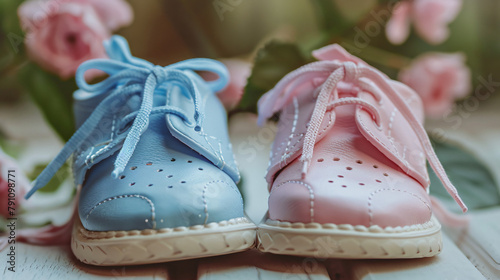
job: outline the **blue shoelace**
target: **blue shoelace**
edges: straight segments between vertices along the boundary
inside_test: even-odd
[[[82,63],[75,74],[76,82],[80,89],[88,93],[89,98],[108,93],[110,94],[103,99],[88,118],[68,141],[60,152],[35,180],[33,187],[25,197],[28,198],[39,189],[46,185],[67,160],[87,139],[90,134],[109,111],[110,105],[119,100],[128,100],[135,95],[139,95],[142,99],[139,110],[129,114],[122,119],[121,124],[126,124],[134,120],[114,164],[113,176],[117,178],[124,170],[134,152],[142,134],[146,131],[149,123],[150,116],[154,114],[174,114],[183,119],[185,124],[197,131],[201,130],[204,115],[200,107],[200,93],[193,79],[196,74],[192,71],[209,71],[217,74],[219,78],[214,81],[206,82],[212,93],[219,91],[225,87],[229,78],[229,73],[223,64],[215,60],[198,58],[182,61],[165,67],[157,66],[147,61],[131,56],[128,44],[124,38],[119,36],[113,36],[109,41],[105,42],[105,47],[110,59],[95,59]],[[190,120],[188,116],[178,108],[171,106],[153,106],[153,97],[155,90],[169,84],[175,84],[183,87],[193,103],[194,109],[194,122]],[[88,84],[84,77],[85,72],[91,69],[99,69],[110,75],[105,80],[95,84]],[[169,94],[168,90],[164,91]]]

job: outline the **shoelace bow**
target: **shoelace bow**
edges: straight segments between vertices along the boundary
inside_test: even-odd
[[[133,95],[138,95],[142,98],[139,110],[131,113],[124,117],[120,123],[122,128],[134,120],[114,164],[113,177],[117,177],[123,172],[137,145],[141,136],[148,127],[149,119],[152,114],[174,114],[183,119],[185,124],[195,130],[200,132],[203,121],[203,114],[200,107],[200,93],[193,80],[196,74],[192,71],[209,71],[218,75],[219,79],[206,83],[212,93],[223,89],[228,81],[228,71],[222,63],[209,59],[190,59],[164,67],[156,66],[149,62],[132,56],[127,43],[122,37],[113,36],[111,40],[105,43],[108,54],[111,59],[96,59],[85,62],[78,68],[75,78],[80,89],[89,93],[91,97],[109,93],[99,104],[88,118],[74,134],[55,158],[43,171],[35,181],[33,187],[25,197],[28,198],[39,189],[45,186],[71,155],[87,140],[89,133],[95,129],[104,116],[109,113],[110,106],[118,101],[124,105]],[[173,106],[161,106],[153,107],[153,96],[156,89],[167,84],[176,84],[182,86],[191,99],[194,107],[194,123],[184,112]],[[99,69],[110,75],[105,80],[95,84],[89,84],[85,81],[84,74],[91,69]],[[169,90],[165,90],[165,94],[169,94]]]
[[[306,82],[326,77],[318,95],[316,102],[304,139],[302,154],[299,160],[303,163],[302,174],[302,179],[305,179],[313,154],[314,148],[321,124],[327,111],[339,106],[350,104],[356,104],[371,114],[377,126],[381,129],[381,119],[377,108],[371,104],[358,97],[347,97],[339,98],[337,88],[338,83],[343,80],[357,85],[362,91],[373,95],[378,103],[381,99],[380,91],[385,93],[408,122],[416,134],[424,150],[427,160],[447,191],[462,209],[463,213],[467,211],[467,207],[459,196],[457,191],[447,176],[443,167],[433,149],[429,138],[424,128],[416,118],[402,97],[395,91],[382,74],[372,68],[354,64],[353,62],[319,61],[303,66],[285,76],[259,103],[259,125],[275,113],[281,110],[297,93],[295,87]],[[333,101],[328,101],[333,93]]]

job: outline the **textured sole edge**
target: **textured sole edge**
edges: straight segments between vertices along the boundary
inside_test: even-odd
[[[75,222],[72,233],[71,248],[75,256],[83,263],[101,266],[134,265],[165,262],[204,257],[228,254],[243,251],[251,248],[255,245],[256,225],[244,218],[239,218],[238,223],[221,222],[216,225],[197,226],[180,230],[170,229],[163,229],[156,231],[147,230],[143,231],[95,232],[89,231],[84,228],[79,220]]]
[[[322,258],[369,259],[401,259],[431,257],[440,253],[443,247],[442,243],[441,226],[434,216],[424,227],[419,227],[409,231],[399,231],[393,230],[376,232],[360,230],[356,226],[332,227],[308,227],[304,224],[285,226],[280,225],[276,220],[260,224],[258,230],[258,249],[262,251],[277,254]]]

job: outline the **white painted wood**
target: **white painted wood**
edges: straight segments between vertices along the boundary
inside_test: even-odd
[[[198,270],[199,280],[255,280],[259,279],[274,280],[300,280],[304,279],[317,280],[326,280],[330,278],[326,269],[323,261],[310,258],[304,258],[266,254],[254,250],[234,255],[230,255],[200,260]]]
[[[460,114],[456,113],[452,114],[446,119],[442,118],[434,120],[427,120],[425,126],[428,132],[437,134],[445,139],[449,139],[461,144],[465,148],[474,155],[490,169],[500,191],[500,164],[498,164],[500,160],[500,149],[498,148],[500,136],[500,110],[498,110],[500,103],[500,94],[492,94],[489,98],[480,101],[480,106],[472,110],[466,110]]]
[[[444,248],[442,253],[435,257],[418,259],[402,260],[335,260],[328,264],[330,275],[342,275],[348,278],[340,278],[340,279],[375,280],[423,279],[435,280],[472,279],[485,279],[483,276],[446,235],[443,235]]]
[[[500,206],[495,208],[478,211],[471,213],[471,221],[468,229],[460,231],[449,229],[448,233],[462,251],[477,268],[484,275],[489,279],[500,279]]]
[[[140,266],[101,267],[86,265],[78,261],[73,255],[69,246],[38,246],[23,244],[16,244],[16,272],[8,271],[5,265],[7,260],[7,251],[2,251],[0,258],[1,268],[0,275],[0,279],[5,280],[15,280],[19,279],[26,280],[65,279],[65,280],[82,279],[122,279],[170,279],[167,272],[167,268],[165,264],[146,265]]]

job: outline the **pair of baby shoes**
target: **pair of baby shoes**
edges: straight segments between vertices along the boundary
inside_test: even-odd
[[[127,43],[122,37],[114,36],[105,45],[109,58],[84,62],[75,75],[80,89],[74,93],[74,110],[78,129],[59,154],[39,176],[27,197],[46,184],[60,167],[71,157],[75,183],[78,187],[78,215],[73,228],[71,247],[78,260],[95,265],[120,265],[153,263],[233,253],[254,247],[257,233],[258,248],[264,252],[319,257],[366,258],[414,258],[436,255],[441,249],[440,225],[432,214],[432,204],[428,194],[429,181],[425,166],[427,159],[451,194],[464,207],[433,151],[422,125],[422,105],[417,94],[404,85],[393,81],[336,45],[326,47],[313,53],[319,61],[302,67],[289,74],[259,101],[260,123],[280,111],[279,129],[273,146],[267,178],[270,192],[268,215],[258,228],[245,216],[241,194],[236,185],[240,178],[228,136],[226,113],[215,93],[224,88],[229,75],[222,63],[208,59],[193,59],[161,67],[131,56]],[[88,84],[84,77],[86,70],[99,69],[110,76],[95,84]],[[206,82],[195,71],[208,71],[217,74],[218,80]]]

